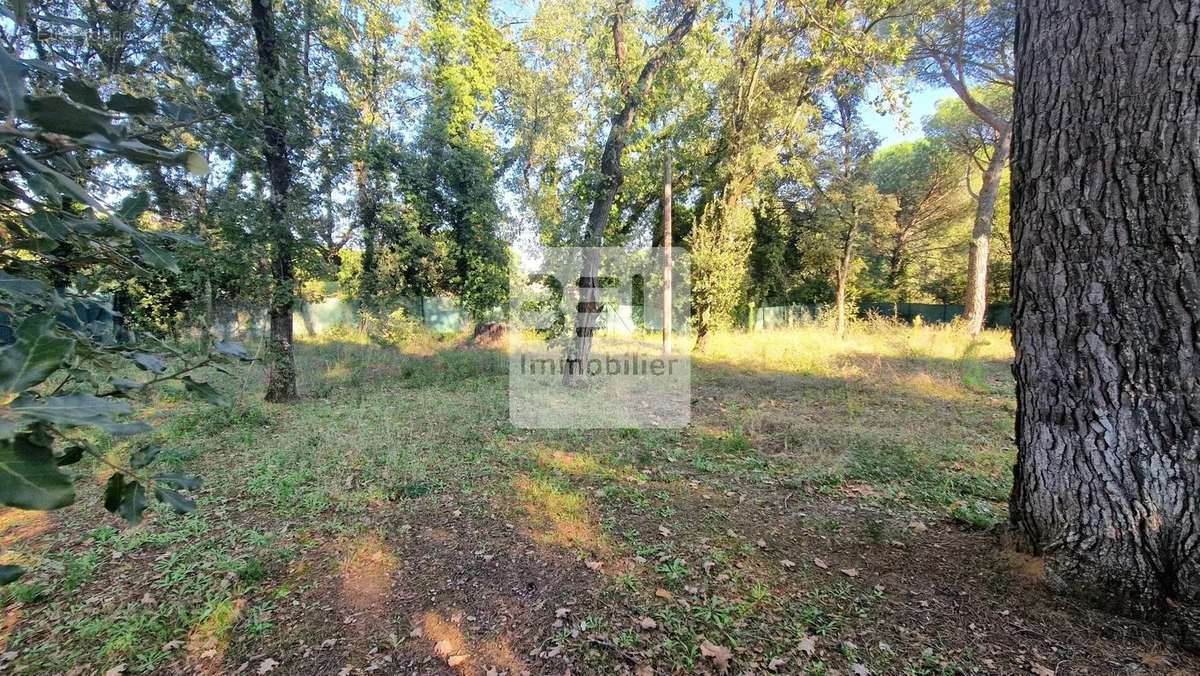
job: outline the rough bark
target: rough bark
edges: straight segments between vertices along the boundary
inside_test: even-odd
[[[268,236],[271,249],[270,262],[273,286],[268,311],[270,332],[266,359],[267,371],[266,400],[275,402],[286,401],[296,398],[292,316],[294,301],[294,237],[287,221],[286,203],[291,181],[291,172],[285,130],[284,94],[272,0],[250,0],[252,25],[256,41],[258,64],[258,79],[262,95],[264,139],[263,149],[270,192],[268,203]]]
[[[585,366],[590,353],[595,326],[602,308],[599,300],[599,280],[600,254],[597,248],[603,246],[603,236],[608,224],[614,202],[624,180],[621,165],[621,160],[635,115],[648,93],[656,75],[671,54],[692,29],[698,8],[697,2],[690,2],[681,18],[661,44],[655,47],[632,87],[627,89],[621,109],[613,116],[601,157],[600,172],[595,188],[596,195],[589,213],[586,232],[586,250],[578,283],[581,294],[577,307],[574,339],[566,360],[564,383],[577,383],[587,376]],[[624,4],[619,4],[613,20],[613,32],[615,55],[618,67],[623,70],[625,59],[623,27]]]
[[[988,165],[983,174],[982,184],[978,194],[972,236],[968,254],[967,287],[964,302],[964,319],[968,333],[976,336],[982,329],[986,315],[989,251],[997,198],[1002,180],[1003,170],[1009,159],[1012,132],[1011,125],[1004,125],[998,131],[998,136]]]
[[[1014,329],[1018,453],[1009,513],[1018,545],[1045,557],[1047,578],[1053,585],[1135,614],[1155,614],[1170,608],[1194,646],[1200,573],[1200,262],[1200,5],[1192,0],[1020,0],[1016,48],[1018,65],[1013,164]]]

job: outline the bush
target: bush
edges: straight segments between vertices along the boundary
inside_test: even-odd
[[[378,344],[391,347],[399,347],[411,341],[423,332],[423,326],[421,322],[409,316],[403,308],[397,308],[385,317],[379,317],[368,311],[362,311],[360,321],[362,329],[372,341]]]

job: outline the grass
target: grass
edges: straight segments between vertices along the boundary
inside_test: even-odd
[[[714,336],[693,368],[693,423],[683,430],[519,430],[508,424],[506,354],[463,346],[461,339],[422,336],[397,351],[352,332],[325,334],[296,346],[303,400],[286,406],[261,403],[261,372],[250,368],[217,378],[231,406],[214,410],[169,387],[149,402],[166,465],[204,477],[198,512],[183,517],[155,508],[141,527],[127,528],[98,509],[104,468],[80,464],[80,501],[37,528],[22,514],[8,516],[2,542],[35,572],[5,591],[7,618],[0,641],[25,671],[105,670],[124,663],[127,673],[200,669],[235,671],[245,660],[271,658],[298,670],[338,671],[344,665],[394,670],[407,658],[415,669],[445,645],[470,656],[467,667],[561,671],[566,658],[583,674],[649,663],[666,672],[715,668],[700,646],[707,640],[734,650],[734,663],[752,671],[782,659],[788,673],[845,673],[856,663],[880,672],[953,673],[964,649],[896,635],[866,645],[855,633],[889,620],[884,587],[837,571],[871,567],[860,551],[893,561],[897,544],[913,541],[912,521],[968,533],[1003,521],[1011,467],[1013,410],[1007,334],[987,332],[973,342],[951,327],[857,324],[843,341],[818,327]],[[96,439],[109,454],[129,453],[126,441]],[[796,648],[809,637],[817,642],[811,652]]]

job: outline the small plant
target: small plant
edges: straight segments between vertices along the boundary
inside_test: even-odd
[[[951,516],[958,522],[978,530],[989,530],[999,524],[1002,520],[1000,515],[988,502],[978,500],[971,502],[959,502],[951,509]]]
[[[674,585],[678,585],[688,577],[688,569],[684,560],[677,558],[656,565],[655,569],[657,573],[661,575],[670,583]]]

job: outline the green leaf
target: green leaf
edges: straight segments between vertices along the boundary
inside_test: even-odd
[[[156,485],[154,488],[156,498],[161,502],[168,505],[177,513],[190,513],[195,511],[196,505],[194,501],[171,489]]]
[[[213,349],[218,353],[224,356],[240,360],[246,362],[252,362],[254,359],[245,348],[239,343],[228,341],[220,341],[214,344]]]
[[[152,480],[156,482],[165,484],[174,488],[192,491],[199,490],[202,482],[198,479],[189,475],[174,473],[161,473],[153,476]]]
[[[15,565],[0,565],[0,586],[6,585],[16,581],[27,572],[23,567]]]
[[[107,510],[119,516],[129,523],[135,525],[141,522],[143,514],[147,506],[145,498],[145,489],[137,480],[126,481],[125,476],[119,472],[113,474],[107,483],[104,496],[104,505]]]
[[[153,100],[141,97],[119,93],[112,96],[108,101],[107,108],[132,115],[138,115],[153,114],[157,112],[157,104]]]
[[[150,236],[143,234],[134,237],[133,241],[140,254],[143,261],[150,266],[176,273],[180,271],[176,259],[169,253],[150,240]]]
[[[185,152],[181,160],[188,172],[197,177],[203,177],[207,175],[209,171],[208,160],[204,155],[194,152]]]
[[[227,88],[216,96],[214,100],[215,106],[222,112],[233,115],[242,112],[244,108],[241,96],[236,87],[231,84]]]
[[[194,380],[191,376],[183,376],[182,380],[185,386],[188,391],[198,395],[209,403],[216,406],[225,406],[226,402],[216,389],[207,383]]]
[[[154,460],[164,449],[161,445],[155,444],[146,444],[130,455],[130,466],[134,469],[141,469],[151,464]]]
[[[116,133],[109,117],[102,113],[60,96],[27,97],[28,117],[44,130],[78,138],[96,134],[109,138],[115,137]]]
[[[26,78],[29,67],[7,50],[0,48],[0,108],[4,112],[11,112],[15,114],[23,114],[25,107],[25,97],[27,89]]]
[[[45,398],[39,398],[28,395],[21,395],[8,406],[16,414],[51,424],[69,427],[94,426],[116,435],[127,435],[140,433],[151,430],[149,426],[141,422],[126,423],[116,420],[117,416],[127,415],[130,411],[130,407],[122,402],[101,398],[91,394],[79,393]]]
[[[78,79],[68,79],[63,81],[62,88],[74,102],[95,108],[103,108],[103,103],[96,89],[92,86]]]
[[[66,466],[79,462],[90,447],[87,441],[80,441],[65,448],[62,454],[56,460],[58,466]]]
[[[10,441],[0,441],[0,502],[11,507],[36,510],[50,510],[63,507],[74,502],[73,484],[69,476],[59,471],[51,448],[33,442],[29,435],[18,435]]]
[[[50,291],[49,287],[40,281],[12,276],[0,270],[0,294],[6,295],[11,298],[29,302],[46,302]]]
[[[42,382],[60,368],[62,364],[71,354],[75,343],[73,339],[58,337],[52,333],[55,321],[51,314],[38,314],[26,318],[16,330],[16,341],[0,352],[0,391],[18,393],[30,388]]]
[[[111,387],[118,391],[119,395],[112,396],[124,396],[131,392],[142,389],[141,388],[145,386],[141,383],[127,378],[115,377],[110,380]]]
[[[119,217],[130,223],[134,222],[148,209],[150,201],[149,195],[145,192],[141,191],[125,199],[117,209],[116,212]]]
[[[132,358],[138,368],[157,374],[160,374],[166,371],[167,365],[158,357],[152,354],[146,353],[134,353]]]

